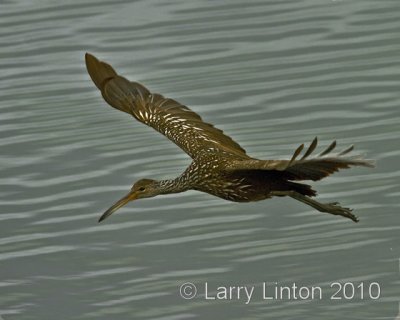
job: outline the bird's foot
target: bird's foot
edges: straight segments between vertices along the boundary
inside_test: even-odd
[[[351,208],[341,207],[338,202],[334,202],[330,203],[326,203],[322,204],[325,212],[335,215],[339,215],[350,219],[354,221],[354,222],[358,222],[359,220],[357,216],[356,216],[351,212],[353,211]]]
[[[338,202],[325,203],[321,203],[311,198],[294,191],[276,191],[271,193],[271,195],[276,196],[282,196],[286,195],[291,197],[308,205],[316,209],[321,212],[324,212],[345,217],[355,222],[357,222],[360,220],[352,213],[352,209],[343,207],[340,206]]]

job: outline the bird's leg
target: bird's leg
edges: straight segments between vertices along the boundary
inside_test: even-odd
[[[341,207],[338,202],[328,203],[321,203],[317,201],[299,193],[295,191],[274,191],[270,193],[273,196],[289,196],[310,206],[322,212],[326,212],[335,215],[339,215],[350,219],[354,221],[354,222],[358,222],[360,220],[352,213],[352,209],[348,208]]]

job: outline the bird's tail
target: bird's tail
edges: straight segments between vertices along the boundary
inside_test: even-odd
[[[353,145],[337,153],[330,153],[336,146],[336,141],[334,141],[323,151],[316,156],[309,158],[315,149],[317,144],[317,138],[315,138],[299,161],[297,158],[303,149],[304,145],[299,146],[294,153],[291,159],[282,170],[285,176],[289,180],[312,180],[314,181],[319,180],[341,169],[345,169],[354,166],[374,167],[375,162],[372,160],[365,159],[360,155],[347,155],[354,149]]]
[[[375,161],[371,160],[365,159],[360,155],[348,155],[353,149],[353,145],[337,153],[330,152],[336,147],[336,141],[334,141],[324,150],[316,156],[311,156],[316,148],[318,141],[316,137],[302,156],[298,159],[304,148],[304,144],[300,145],[295,151],[290,160],[262,160],[254,159],[233,161],[226,166],[225,170],[230,172],[247,170],[245,171],[258,170],[275,171],[280,173],[280,177],[286,180],[311,180],[315,181],[320,180],[341,169],[345,169],[354,166],[374,167]]]

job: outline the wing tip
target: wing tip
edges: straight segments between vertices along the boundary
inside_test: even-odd
[[[96,67],[99,63],[99,60],[93,55],[87,52],[85,54],[85,61],[87,70],[90,76],[93,71],[94,71]]]
[[[101,90],[103,89],[105,81],[118,75],[116,72],[110,65],[105,62],[101,61],[96,57],[87,51],[85,54],[85,61],[87,70],[92,80],[98,89]]]
[[[373,159],[365,159],[361,156],[360,156],[361,158],[357,161],[359,161],[359,165],[366,167],[373,168],[375,168],[377,163],[377,161]]]
[[[86,52],[85,55],[85,60],[86,62],[90,60],[91,59],[96,59],[97,61],[97,58],[95,56],[88,52]]]

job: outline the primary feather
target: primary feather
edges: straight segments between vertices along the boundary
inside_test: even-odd
[[[158,93],[152,93],[142,85],[136,82],[131,82],[123,77],[118,75],[112,67],[106,63],[100,61],[90,54],[86,54],[86,62],[88,71],[92,79],[101,92],[108,104],[115,108],[130,114],[141,122],[153,128],[167,137],[181,148],[193,158],[201,151],[205,148],[210,148],[237,155],[244,158],[248,158],[244,149],[230,137],[224,134],[222,130],[216,128],[211,124],[204,122],[200,116],[187,107],[172,99],[166,98]]]

